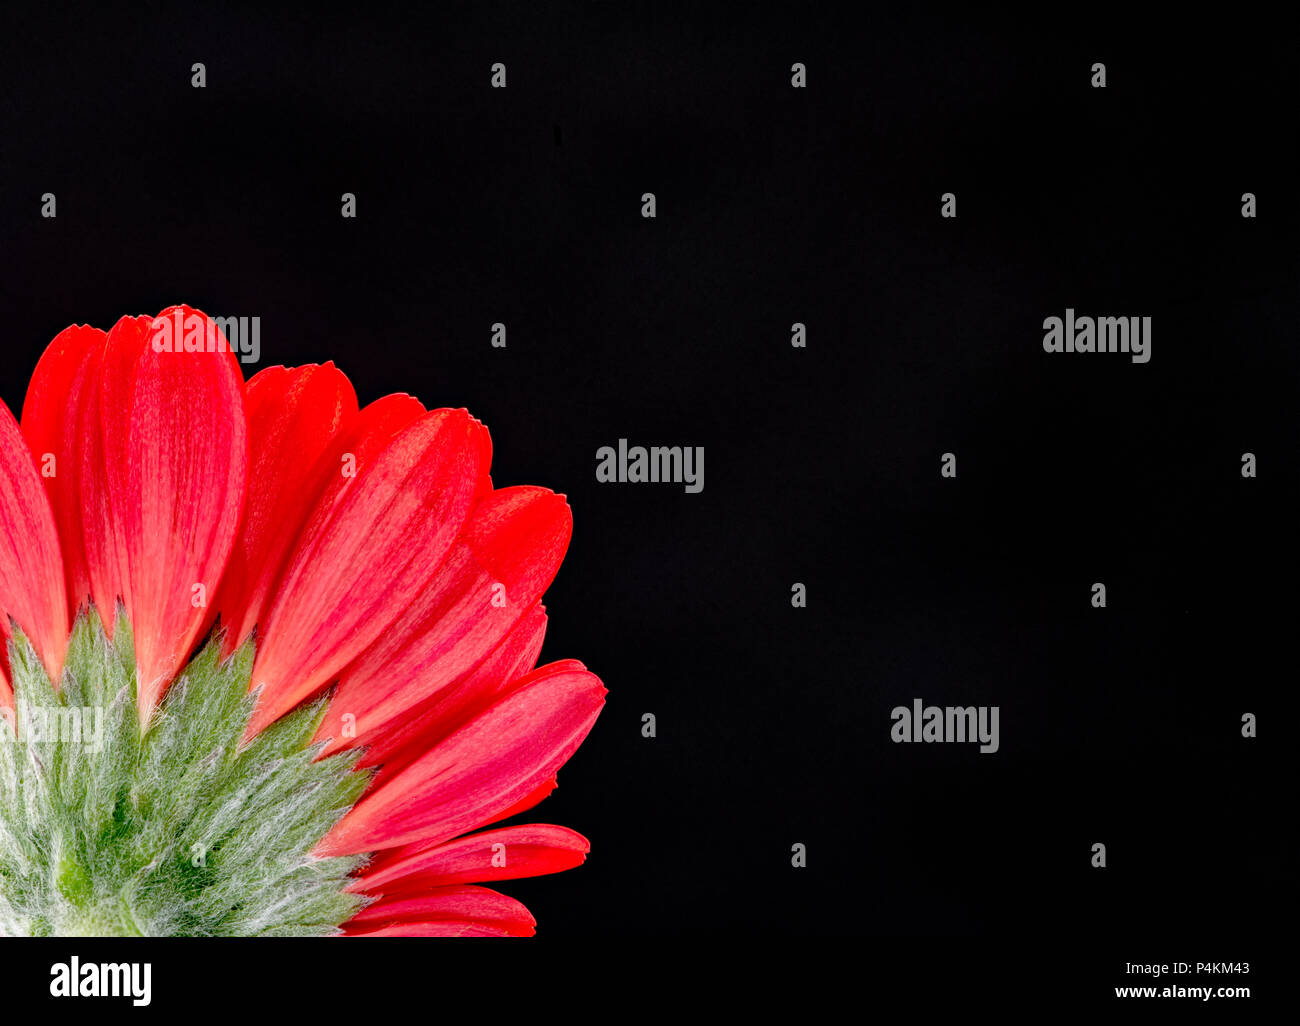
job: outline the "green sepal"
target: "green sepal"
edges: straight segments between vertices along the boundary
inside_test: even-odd
[[[223,662],[218,638],[211,639],[172,684],[143,733],[138,721],[133,636],[120,606],[114,638],[110,642],[94,612],[83,612],[74,625],[60,688],[56,692],[28,639],[16,628],[9,645],[18,734],[0,722],[0,934],[86,936],[315,936],[333,934],[366,900],[342,890],[365,856],[315,858],[311,850],[366,789],[371,774],[355,770],[356,752],[316,760],[322,746],[310,743],[326,711],[326,697],[306,704],[268,727],[247,745],[241,744],[255,701],[249,690],[254,653],[251,639]]]

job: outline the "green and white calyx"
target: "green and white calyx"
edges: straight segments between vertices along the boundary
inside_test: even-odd
[[[138,724],[133,640],[130,626],[121,610],[111,642],[93,611],[78,618],[70,640],[62,686],[56,693],[29,641],[18,630],[8,646],[16,704],[0,723],[0,935],[123,936],[188,936],[329,935],[366,901],[342,890],[364,857],[318,859],[309,852],[360,796],[370,774],[354,771],[355,752],[318,760],[311,740],[325,712],[325,698],[301,707],[240,746],[254,703],[248,691],[254,653],[251,639],[224,663],[219,658],[219,641],[211,640],[172,684],[145,733]]]

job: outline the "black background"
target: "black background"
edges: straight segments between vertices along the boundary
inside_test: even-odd
[[[1294,685],[1297,311],[1295,65],[1291,35],[1251,20],[1151,27],[1062,8],[1056,21],[836,12],[806,4],[720,11],[620,4],[487,6],[476,2],[395,14],[374,6],[290,16],[261,10],[8,13],[0,71],[2,397],[16,413],[42,348],[61,328],[189,303],[211,314],[262,317],[262,366],[336,360],[367,402],[393,390],[473,412],[492,429],[496,484],[544,484],[570,497],[576,534],[548,602],[545,660],[579,657],[607,683],[608,705],[551,798],[527,818],[573,826],[593,841],[590,861],[574,873],[500,885],[537,915],[540,935],[806,933],[1036,937],[1176,935],[1214,938],[1219,959],[1278,915],[1282,752],[1293,720],[1282,706]],[[1001,706],[1001,747],[891,744],[889,710],[913,700]],[[1080,314],[1152,316],[1152,360],[1043,353],[1041,320],[1071,306]],[[704,446],[705,489],[595,482],[595,450],[628,444]],[[1259,716],[1259,739],[1240,738],[1242,713]],[[942,452],[957,454],[959,478],[940,479]],[[1090,608],[1092,582],[1107,584],[1109,608]],[[1108,88],[1090,88],[1092,62],[1107,63]],[[1240,217],[1242,192],[1258,195],[1258,219]],[[808,65],[808,88],[790,88],[792,62]],[[494,61],[508,65],[508,88],[489,88]],[[357,194],[357,219],[340,218],[341,193]],[[1092,843],[1108,845],[1108,868],[1090,868]],[[1239,475],[1245,451],[1258,455],[1259,479]],[[57,219],[39,217],[43,192],[57,194]],[[490,347],[494,321],[508,325],[508,348]],[[807,869],[790,867],[791,844],[807,844]],[[794,321],[807,324],[807,349],[789,346]],[[192,62],[207,64],[207,88],[190,87]],[[808,585],[808,608],[791,608],[793,582]],[[939,217],[945,191],[957,194],[958,218]],[[657,219],[639,215],[645,191],[657,194]],[[640,736],[643,713],[657,716],[658,738]]]

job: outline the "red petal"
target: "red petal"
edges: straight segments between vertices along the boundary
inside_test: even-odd
[[[573,659],[545,666],[521,679],[501,699],[418,760],[364,796],[316,848],[319,855],[338,855],[371,852],[416,841],[433,842],[453,838],[487,821],[533,793],[565,763],[589,732],[603,704],[605,691],[598,678]]]
[[[391,901],[381,900],[365,908],[344,926],[345,933],[354,936],[531,936],[535,931],[535,920],[521,902],[487,888],[470,886],[451,886],[438,889],[422,897]]]
[[[131,618],[135,639],[140,720],[146,723],[162,693],[190,653],[203,626],[232,545],[241,512],[245,484],[247,439],[240,370],[230,346],[204,314],[185,306],[166,309],[156,317],[122,318],[109,333],[100,362],[89,365],[96,378],[88,386],[80,437],[84,537],[92,595],[101,615],[109,620],[118,595]],[[164,323],[179,327],[171,352],[154,348]],[[201,351],[184,352],[185,334],[194,330],[201,332]],[[216,341],[217,351],[205,351],[209,337]]]
[[[384,726],[358,760],[358,767],[384,765],[377,780],[386,778],[421,756],[477,711],[488,706],[515,681],[535,667],[543,644],[547,619],[542,605],[538,602],[490,655],[459,681],[434,693],[399,719]],[[355,742],[342,738],[338,743],[331,743],[322,750],[321,757]],[[322,725],[316,740],[324,740],[329,734]]]
[[[22,409],[21,430],[39,466],[49,457],[53,458],[52,473],[42,478],[56,518],[66,574],[70,616],[74,617],[79,607],[90,595],[90,583],[84,551],[79,475],[80,447],[78,436],[82,406],[91,366],[98,367],[98,359],[107,337],[104,331],[87,326],[72,326],[59,333],[45,350],[33,374]]]
[[[8,670],[8,645],[11,617],[28,637],[56,688],[60,682],[70,627],[62,561],[55,518],[34,459],[8,407],[0,401],[0,683],[0,706],[14,705]]]
[[[374,739],[383,725],[404,719],[414,706],[474,670],[536,604],[560,567],[571,534],[572,516],[563,498],[544,488],[520,487],[496,490],[475,507],[458,540],[429,587],[415,598],[394,622],[341,676],[340,685],[317,737],[337,737],[344,746],[341,716],[354,716],[355,737],[351,745],[363,745]]]
[[[111,425],[117,450],[111,462],[108,457],[109,436],[101,413],[106,363],[109,349],[106,335],[104,343],[91,349],[85,360],[79,406],[69,412],[77,417],[74,442],[77,453],[75,469],[79,495],[82,532],[81,547],[92,600],[108,634],[112,638],[119,598],[125,596],[125,544],[115,520],[115,510],[110,496],[109,477],[124,470],[127,423],[121,422]],[[118,416],[130,401],[126,395],[116,395],[117,408],[109,411]]]
[[[259,372],[245,385],[245,402],[251,442],[249,480],[255,483],[246,496],[243,520],[212,613],[220,613],[225,632],[223,654],[229,656],[250,633],[269,603],[281,568],[316,498],[317,461],[335,437],[353,422],[359,410],[350,380],[331,363],[294,368],[272,367]]]
[[[543,824],[530,824],[509,827],[478,833],[440,844],[411,846],[385,852],[347,889],[389,896],[414,894],[436,887],[461,883],[531,877],[564,871],[582,864],[591,845],[582,835],[565,827]]]
[[[486,826],[503,821],[533,808],[548,797],[557,789],[558,781],[557,776],[552,776],[540,784],[531,792],[519,801],[484,820],[482,825]]]
[[[474,921],[460,920],[444,920],[440,921],[416,921],[395,923],[377,929],[351,928],[345,924],[342,936],[352,938],[401,937],[418,937],[422,938],[445,937],[450,938],[531,936],[535,935],[535,928],[523,928],[513,929]]]
[[[356,476],[327,489],[288,560],[280,588],[267,620],[264,640],[255,663],[252,686],[264,689],[247,732],[249,737],[328,683],[406,609],[430,581],[465,520],[482,474],[482,426],[463,410],[438,410],[425,414],[398,434],[376,456],[364,462],[358,453]]]

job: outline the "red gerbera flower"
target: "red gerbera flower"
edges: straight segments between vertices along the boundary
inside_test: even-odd
[[[56,336],[36,368],[18,425],[0,402],[0,679],[0,711],[9,722],[0,752],[0,933],[531,934],[535,922],[521,903],[476,883],[556,872],[581,864],[589,847],[582,835],[554,825],[523,825],[466,833],[525,811],[551,793],[557,772],[592,728],[606,693],[598,678],[572,659],[535,668],[547,622],[541,599],[567,550],[572,518],[563,497],[538,487],[493,488],[488,430],[464,410],[427,410],[410,395],[390,395],[359,409],[351,383],[334,365],[268,368],[244,383],[234,354],[212,320],[186,306],[122,319],[107,333],[81,325]]]

